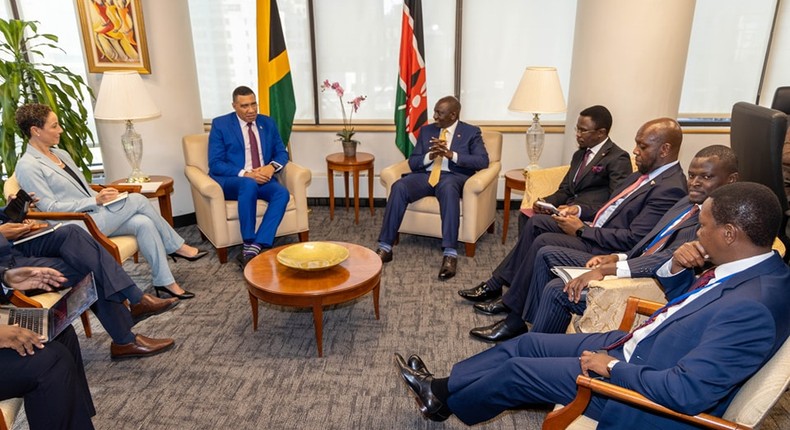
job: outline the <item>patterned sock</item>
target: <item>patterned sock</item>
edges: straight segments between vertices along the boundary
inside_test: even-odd
[[[254,243],[244,243],[243,248],[243,254],[246,256],[254,256],[258,255],[261,251],[262,247],[258,244],[253,242]]]
[[[447,256],[457,258],[458,254],[456,249],[452,248],[444,248],[443,255],[443,256]]]
[[[381,242],[378,243],[378,248],[383,250],[387,252],[391,252],[392,250],[392,246],[388,244]]]

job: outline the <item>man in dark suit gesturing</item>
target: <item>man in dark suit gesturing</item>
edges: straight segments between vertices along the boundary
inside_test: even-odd
[[[682,139],[682,132],[678,123],[669,117],[649,121],[639,129],[635,138],[636,144],[634,151],[638,171],[629,176],[614,193],[613,197],[597,211],[583,205],[577,205],[564,208],[560,216],[537,215],[530,218],[521,234],[515,248],[488,280],[469,290],[458,291],[461,296],[471,300],[499,296],[503,285],[529,284],[537,252],[545,246],[554,245],[595,254],[602,254],[629,250],[652,229],[668,209],[687,194],[686,179],[677,159]],[[526,326],[518,313],[511,313],[508,319],[489,326],[474,328],[470,333],[473,337],[486,341],[499,341],[513,337],[526,331]],[[523,299],[509,292],[503,299],[504,306],[515,308],[523,303]]]
[[[423,126],[420,130],[419,138],[409,159],[409,165],[412,171],[393,184],[387,203],[377,251],[383,262],[389,262],[393,259],[392,246],[408,205],[426,196],[436,196],[439,202],[442,225],[443,260],[439,274],[439,280],[449,279],[455,275],[457,264],[457,243],[460,220],[460,202],[465,181],[476,172],[488,166],[489,160],[479,128],[458,120],[462,104],[454,97],[448,95],[437,102],[434,109],[434,123]]]
[[[655,402],[688,415],[704,412],[721,417],[743,383],[767,361],[786,340],[790,331],[790,318],[787,313],[790,302],[790,269],[770,247],[778,231],[782,215],[778,199],[767,187],[752,183],[736,183],[716,189],[704,203],[699,218],[698,242],[683,244],[657,272],[658,279],[670,302],[649,320],[629,333],[618,331],[575,335],[530,333],[503,343],[454,365],[449,378],[434,378],[420,358],[414,355],[406,362],[396,354],[400,375],[417,399],[423,414],[431,420],[443,420],[454,414],[468,426],[490,419],[508,409],[535,403],[569,403],[576,393],[576,375],[594,373],[615,384],[635,391]],[[687,429],[693,426],[595,395],[583,414],[598,421],[598,429],[631,429],[642,428]],[[696,279],[693,270],[711,262],[715,266]]]
[[[605,106],[595,105],[585,109],[580,112],[575,131],[576,140],[579,148],[572,156],[568,172],[562,180],[556,192],[548,196],[543,197],[543,201],[558,207],[564,205],[581,204],[597,209],[607,201],[612,193],[627,176],[632,173],[632,165],[628,153],[615,144],[608,136],[612,126],[612,115]],[[536,202],[531,209],[538,214],[551,214],[548,210],[540,207]],[[522,212],[519,217],[519,232],[529,217]]]
[[[242,267],[264,249],[271,248],[278,227],[284,215],[290,196],[288,190],[280,184],[274,174],[282,169],[288,162],[288,154],[274,122],[270,117],[258,114],[258,106],[254,92],[246,86],[240,86],[233,91],[233,112],[214,119],[209,136],[208,152],[209,158],[209,175],[222,187],[226,200],[237,200],[239,224],[244,245],[238,259]],[[257,232],[255,230],[257,202],[259,198],[269,203]]]

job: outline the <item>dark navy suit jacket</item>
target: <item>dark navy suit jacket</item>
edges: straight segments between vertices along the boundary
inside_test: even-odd
[[[592,159],[580,173],[579,181],[574,184],[574,179],[585,154],[586,148],[579,149],[573,154],[568,172],[562,180],[557,191],[550,195],[544,197],[544,200],[556,206],[575,204],[584,205],[595,209],[599,208],[608,201],[613,192],[632,171],[632,166],[629,154],[609,139],[602,146]],[[595,215],[595,211],[588,211],[583,219],[589,221]]]
[[[478,127],[459,121],[456,127],[452,141],[449,149],[455,152],[459,158],[457,163],[449,160],[448,167],[450,171],[468,177],[472,175],[477,171],[489,166],[489,158],[483,142],[481,132]],[[422,127],[415,147],[409,159],[409,166],[413,172],[429,172],[433,163],[424,164],[425,154],[429,152],[431,146],[430,139],[440,137],[441,129],[435,122]]]

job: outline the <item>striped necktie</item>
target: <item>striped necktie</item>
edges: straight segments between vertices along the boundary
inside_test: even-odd
[[[438,184],[441,172],[443,157],[438,156],[434,159],[432,169],[429,177],[428,182],[433,188]],[[446,144],[447,129],[442,129],[439,139],[443,144]]]
[[[694,204],[679,221],[674,224],[671,228],[661,231],[657,237],[653,241],[644,251],[642,255],[651,255],[663,248],[663,247],[669,239],[674,231],[687,220],[699,212],[699,205]]]
[[[252,128],[254,124],[251,122],[247,123],[250,148],[252,165],[253,169],[261,167],[260,155],[259,154],[258,143]]]
[[[627,187],[605,204],[597,213],[593,221],[592,225],[596,226],[599,219],[606,211],[606,210],[620,199],[628,196],[635,190],[647,179],[649,175],[643,174],[633,183]]]

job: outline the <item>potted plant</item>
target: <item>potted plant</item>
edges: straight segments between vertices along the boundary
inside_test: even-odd
[[[329,89],[334,90],[340,102],[343,121],[343,126],[340,132],[337,133],[343,146],[343,152],[345,157],[356,157],[356,148],[360,141],[351,139],[355,133],[354,129],[351,125],[351,121],[353,117],[353,113],[357,112],[362,101],[366,100],[366,96],[359,96],[350,101],[344,103],[343,98],[344,94],[344,90],[338,82],[331,83],[326,79],[320,86],[322,92]],[[349,116],[346,115],[345,104],[351,105]]]
[[[15,122],[15,116],[18,106],[30,103],[41,103],[50,106],[56,114],[64,131],[60,138],[59,147],[67,151],[78,164],[86,177],[91,178],[89,166],[92,160],[89,144],[93,142],[93,135],[88,126],[88,112],[84,104],[86,95],[92,97],[93,93],[81,76],[75,74],[64,67],[44,62],[42,48],[63,50],[57,46],[58,37],[51,34],[39,34],[36,22],[0,19],[0,51],[3,55],[0,61],[0,187],[4,186],[5,178],[13,174],[19,155],[25,151],[27,142]],[[0,201],[5,197],[0,192]]]

